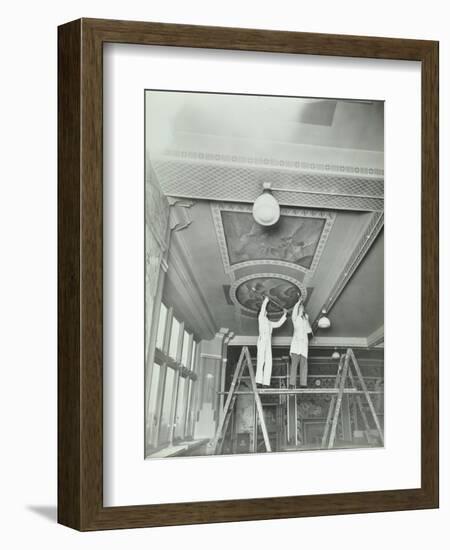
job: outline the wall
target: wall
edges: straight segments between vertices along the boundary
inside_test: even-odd
[[[153,173],[148,173],[146,180],[146,187],[145,198],[146,204],[145,241],[146,253],[145,272],[145,283],[146,287],[145,292],[146,304],[145,308],[146,316],[146,362],[151,364],[153,360],[153,356],[150,343],[150,335],[152,331],[153,324],[153,310],[156,302],[159,309],[160,297],[156,299],[159,285],[161,294],[167,264],[164,258],[167,254],[168,243],[169,239],[168,229],[169,217],[169,205],[167,200],[161,191],[157,180]],[[156,339],[156,333],[152,336]]]
[[[20,548],[38,544],[48,549],[99,548],[160,548],[164,547],[229,548],[230,544],[242,547],[250,544],[267,549],[277,547],[280,542],[318,550],[344,547],[348,550],[361,549],[361,540],[367,550],[401,546],[410,550],[448,547],[450,511],[450,386],[449,291],[446,282],[450,280],[450,198],[449,181],[450,117],[448,101],[441,101],[441,183],[442,224],[441,275],[442,286],[441,405],[441,510],[242,523],[85,534],[74,532],[54,524],[56,495],[56,25],[83,16],[191,23],[435,39],[441,39],[441,98],[450,96],[450,40],[446,2],[436,0],[399,2],[380,0],[375,3],[355,0],[310,2],[280,0],[268,3],[234,0],[223,2],[169,0],[157,2],[81,0],[57,3],[46,0],[36,2],[16,0],[5,4],[2,11],[5,23],[0,36],[2,53],[1,124],[3,150],[0,207],[1,264],[0,277],[0,363],[3,375],[0,408],[1,423],[0,512],[2,519],[1,541],[6,548]]]
[[[145,221],[145,403],[146,427],[145,441],[146,449],[152,444],[152,440],[157,437],[158,430],[153,422],[149,420],[150,416],[157,409],[150,399],[157,332],[157,326],[154,321],[155,316],[159,318],[162,291],[167,268],[167,252],[170,235],[169,230],[169,205],[167,199],[162,193],[156,178],[153,173],[148,173],[146,178],[145,201],[146,216]]]

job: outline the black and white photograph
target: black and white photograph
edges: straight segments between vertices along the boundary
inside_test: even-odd
[[[380,550],[401,543],[406,550],[445,549],[450,523],[450,289],[450,156],[450,133],[450,36],[446,3],[437,1],[400,3],[384,0],[366,6],[357,0],[271,3],[230,1],[222,5],[205,0],[34,2],[28,0],[3,4],[2,162],[0,319],[2,382],[1,518],[0,546],[6,550],[33,549],[41,541],[46,550],[171,550],[230,550],[230,546],[271,550],[285,544],[321,550]]]
[[[213,93],[198,91],[146,90],[145,96],[145,338],[145,459],[258,453],[316,451],[384,447],[384,101],[350,98],[323,98]]]

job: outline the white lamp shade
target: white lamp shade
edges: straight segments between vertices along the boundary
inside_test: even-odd
[[[264,191],[256,200],[253,206],[253,216],[256,222],[264,226],[270,226],[275,224],[280,219],[280,206],[276,200],[269,191]]]
[[[318,321],[318,327],[324,329],[329,328],[331,325],[330,319],[325,316],[322,316]]]

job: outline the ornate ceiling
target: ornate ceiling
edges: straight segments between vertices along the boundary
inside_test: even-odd
[[[321,109],[314,110],[314,100],[294,100],[279,116],[283,124],[266,126],[266,133],[256,132],[257,119],[236,121],[230,113],[214,107],[214,99],[220,103],[220,95],[205,99],[209,94],[178,94],[178,99],[154,93],[147,101],[148,130],[147,162],[161,190],[188,221],[173,235],[165,293],[185,305],[180,306],[205,333],[225,326],[240,336],[256,334],[255,316],[261,288],[274,297],[271,308],[276,313],[278,304],[289,308],[300,293],[306,301],[310,318],[316,321],[322,309],[332,310],[373,245],[377,241],[377,261],[383,263],[383,241],[378,238],[383,226],[384,194],[382,104],[326,100]],[[254,222],[251,213],[252,204],[261,192],[262,183],[269,181],[276,190],[274,194],[282,207],[280,221],[273,228],[264,228]],[[383,306],[365,302],[364,292],[355,296],[346,292],[353,307],[370,311],[358,328],[345,321],[354,333],[378,339],[383,323]],[[191,304],[188,308],[180,272],[185,264],[192,278]],[[366,275],[368,285],[382,293],[383,281],[378,269],[377,277],[369,271]],[[273,117],[278,115],[271,97],[266,110],[261,99],[256,110],[258,116],[267,111]],[[204,310],[195,322],[194,301]],[[339,334],[346,334],[343,320],[335,319],[333,324],[340,322]],[[200,317],[208,320],[208,331],[202,324]],[[187,210],[180,199],[189,199]],[[178,266],[170,273],[171,264]]]

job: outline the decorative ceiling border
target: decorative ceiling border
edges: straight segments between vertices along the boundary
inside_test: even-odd
[[[287,266],[298,271],[312,275],[316,269],[334,223],[336,216],[334,212],[311,210],[292,208],[280,208],[281,215],[294,217],[323,218],[325,222],[310,268],[305,267],[291,262],[270,259],[264,260],[249,260],[230,265],[227,244],[223,226],[221,212],[223,211],[252,213],[252,205],[232,203],[211,203],[211,211],[223,264],[225,273],[230,274],[235,271],[245,267],[266,265],[275,266]]]
[[[215,152],[190,151],[171,149],[164,150],[164,156],[184,160],[206,162],[217,162],[243,164],[247,164],[253,166],[285,168],[300,170],[326,172],[358,176],[369,176],[380,178],[384,178],[384,170],[379,168],[364,166],[352,166],[333,163],[311,162],[296,160],[268,158],[269,157],[252,157],[240,155],[226,154]]]
[[[320,312],[324,310],[328,313],[332,308],[357,268],[371,247],[384,225],[384,214],[376,211],[372,215],[365,229],[361,238],[343,269],[331,291],[323,305],[320,309]],[[317,322],[322,313],[319,313],[313,323],[313,329],[317,328]]]
[[[269,166],[243,165],[237,163],[213,162],[201,162],[165,157],[152,159],[153,166],[164,193],[168,196],[224,202],[232,201],[252,204],[261,191],[262,182],[270,181],[276,191],[275,195],[281,206],[291,207],[335,210],[384,211],[384,179],[379,177],[369,177],[362,175],[289,169]]]
[[[368,346],[371,347],[375,347],[383,343],[384,343],[384,325],[382,325],[376,330],[370,334],[367,338]]]
[[[271,272],[272,273],[261,273],[249,275],[235,281],[231,284],[229,293],[231,301],[243,311],[252,314],[252,317],[256,315],[255,311],[242,305],[238,300],[236,294],[237,290],[241,284],[254,279],[266,278],[270,278],[279,279],[282,281],[287,281],[296,286],[300,292],[303,302],[305,302],[307,298],[307,289],[301,282],[294,278],[283,275],[279,275],[275,273]]]

